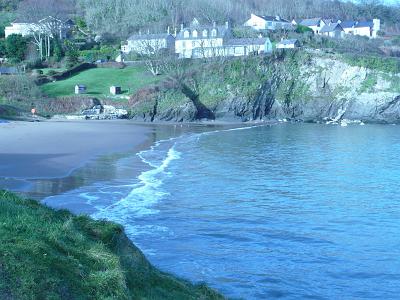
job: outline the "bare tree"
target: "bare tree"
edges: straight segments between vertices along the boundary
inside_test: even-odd
[[[144,63],[149,71],[155,76],[160,75],[167,62],[171,55],[170,51],[166,47],[166,41],[159,39],[143,39],[138,42],[135,51],[142,55]]]
[[[56,6],[53,0],[25,0],[20,3],[18,10],[19,18],[23,20],[27,23],[31,23],[30,32],[33,38],[33,42],[37,47],[41,59],[51,56],[51,41],[54,39],[61,39],[61,37],[63,22],[68,16],[74,12],[75,6],[73,0],[58,0]]]

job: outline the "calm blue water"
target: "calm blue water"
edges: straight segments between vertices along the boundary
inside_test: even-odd
[[[286,124],[198,134],[187,134],[182,137],[158,143],[151,149],[140,153],[140,158],[150,166],[136,179],[122,179],[100,183],[46,199],[46,203],[67,203],[73,198],[90,206],[93,217],[110,219],[124,224],[130,237],[157,267],[196,282],[204,281],[229,297],[249,299],[281,298],[286,299],[400,299],[400,131],[398,126],[352,125],[347,127],[305,124]],[[120,169],[128,168],[135,158],[128,158],[118,162]]]

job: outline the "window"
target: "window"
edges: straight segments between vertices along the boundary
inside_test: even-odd
[[[194,30],[192,33],[192,37],[195,38],[199,37],[198,36],[198,34],[197,30]]]
[[[190,34],[189,31],[185,31],[184,34],[184,38],[189,38]]]
[[[211,33],[212,37],[216,37],[217,35],[217,30],[215,29],[213,29]]]

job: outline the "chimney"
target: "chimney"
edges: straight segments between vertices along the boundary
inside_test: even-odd
[[[214,29],[216,26],[216,22],[214,20],[213,25]]]
[[[228,21],[226,22],[225,23],[225,28],[228,29],[230,28],[230,25]]]
[[[170,27],[168,25],[167,30],[167,34],[170,34]]]
[[[182,32],[184,28],[184,24],[182,22],[181,26],[181,30]]]
[[[281,20],[280,16],[277,15],[276,18],[276,20],[280,21]]]
[[[260,33],[258,37],[261,39],[262,38],[263,38],[262,34]]]
[[[177,35],[177,28],[175,26],[174,33],[174,37],[178,36]]]

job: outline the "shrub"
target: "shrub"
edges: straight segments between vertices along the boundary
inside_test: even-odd
[[[5,43],[7,56],[10,60],[17,62],[24,60],[25,56],[25,52],[27,44],[27,40],[21,35],[13,34],[9,36],[8,36]]]
[[[39,76],[43,74],[43,71],[39,69],[36,69],[32,70],[32,75],[35,76]]]
[[[80,56],[84,61],[89,62],[94,62],[98,60],[101,60],[108,61],[113,58],[115,58],[118,54],[119,52],[120,51],[111,46],[103,46],[98,50],[86,50],[80,51]]]
[[[301,25],[297,25],[296,29],[294,30],[298,33],[302,33],[301,34],[309,32],[313,32],[314,31],[310,28],[306,26]]]
[[[390,58],[373,56],[357,55],[344,55],[343,57],[345,61],[349,64],[353,66],[365,67],[371,69],[388,73],[400,73],[400,60],[397,58]]]
[[[53,70],[49,70],[47,73],[47,75],[52,76],[59,74],[57,71]]]

